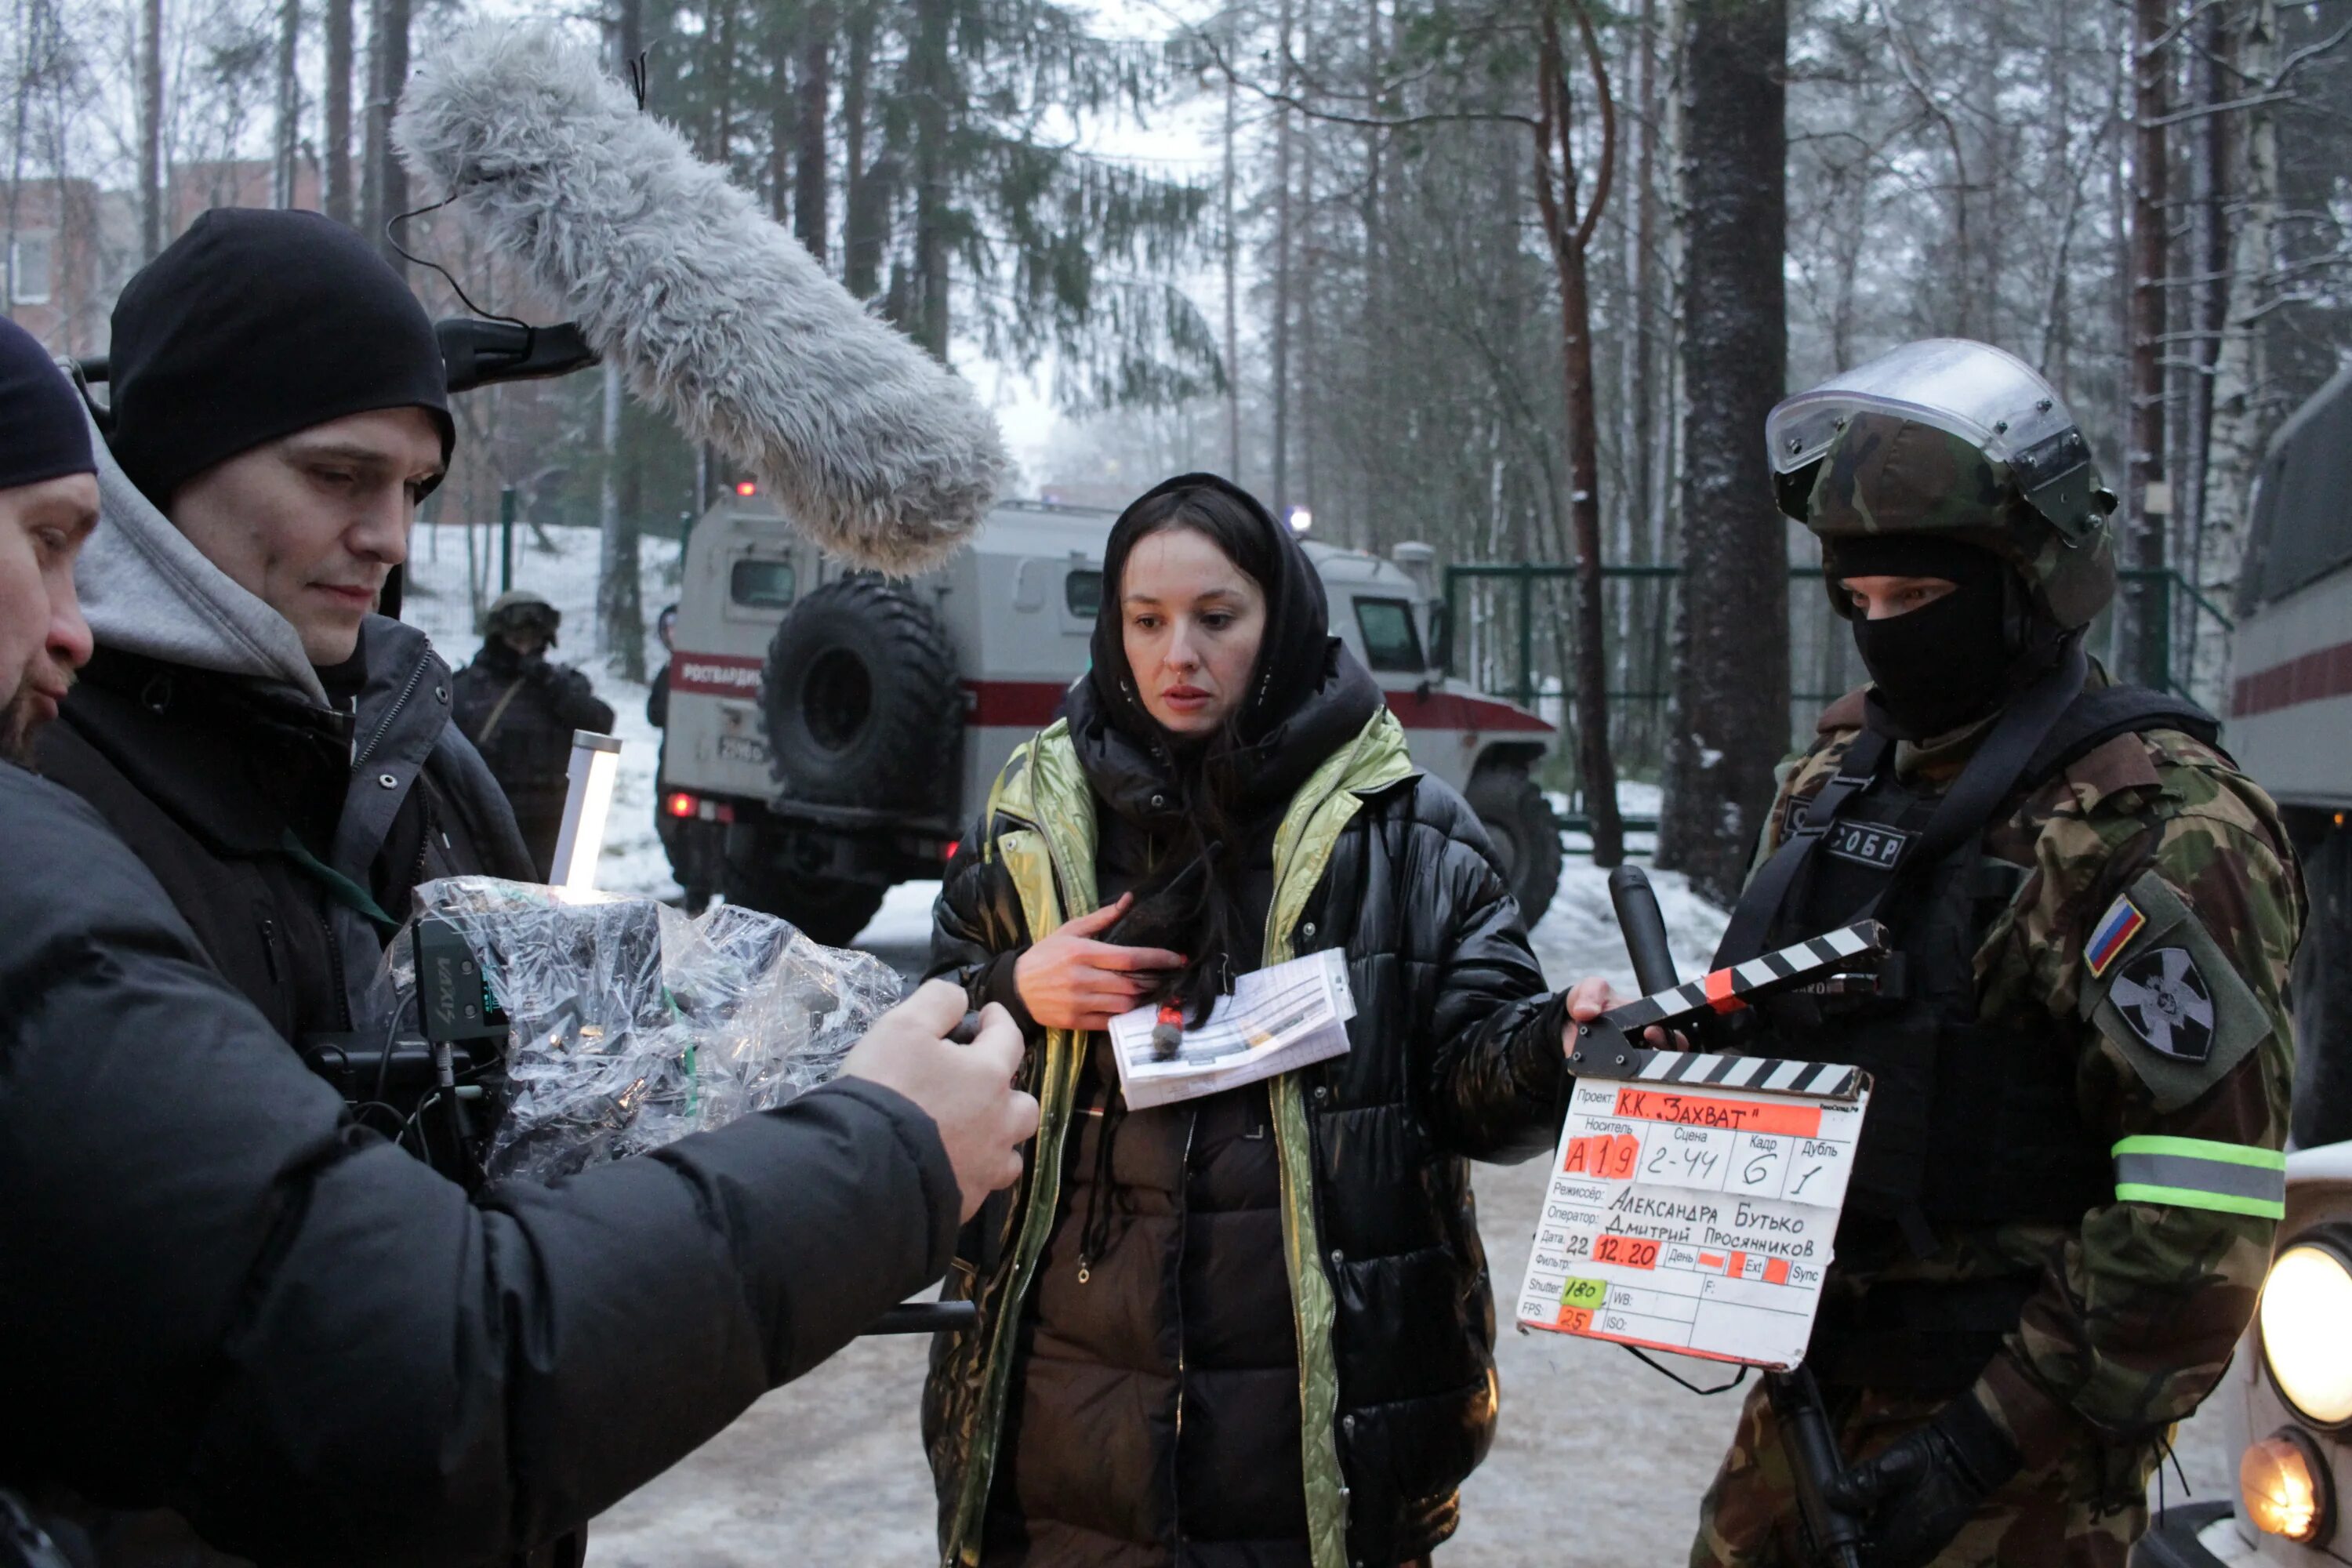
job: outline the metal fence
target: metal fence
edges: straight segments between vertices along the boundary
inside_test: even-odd
[[[1448,673],[1532,710],[1567,731],[1577,722],[1570,669],[1573,628],[1574,567],[1562,563],[1452,564],[1444,574]],[[1674,564],[1613,564],[1601,567],[1611,741],[1621,778],[1655,781],[1662,766],[1673,681],[1674,628],[1681,569]],[[2174,570],[2127,570],[2120,573],[2127,599],[2148,603],[2156,623],[2153,661],[2160,685],[2212,706],[2219,700],[2231,621]],[[1788,569],[1791,693],[1789,728],[1792,740],[1809,732],[1820,709],[1866,679],[1847,626],[1830,610],[1819,566]],[[2118,616],[2112,611],[2094,626],[2089,647],[2112,670],[2128,671],[2132,661],[2118,657]],[[1564,790],[1573,785],[1566,746],[1548,764],[1549,782]],[[1714,613],[1739,615],[1735,604]]]

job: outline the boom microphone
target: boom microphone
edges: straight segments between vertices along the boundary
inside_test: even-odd
[[[574,315],[590,348],[619,364],[637,396],[665,410],[694,441],[711,443],[756,475],[791,520],[830,552],[863,566],[903,575],[934,564],[971,535],[994,498],[1006,461],[998,427],[966,384],[854,300],[793,237],[600,68],[592,53],[547,24],[490,24],[470,27],[411,78],[393,135],[410,169],[445,191],[492,248],[522,263],[538,287]]]

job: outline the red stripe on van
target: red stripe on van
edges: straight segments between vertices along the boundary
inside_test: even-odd
[[[965,681],[968,721],[979,726],[1041,730],[1053,721],[1069,688],[1066,681]]]
[[[1434,689],[1426,696],[1409,689],[1387,691],[1388,704],[1407,730],[1455,730],[1494,732],[1554,733],[1555,727],[1536,716],[1499,701]]]
[[[1388,704],[1407,730],[1445,730],[1550,734],[1555,726],[1500,701],[1441,691],[1423,696],[1409,689],[1387,692]],[[979,726],[1036,730],[1051,722],[1062,705],[1067,688],[1064,682],[1028,680],[966,680],[967,721]],[[757,657],[676,654],[671,668],[671,690],[739,699],[757,699],[763,660]]]
[[[2236,679],[2232,686],[2231,715],[2250,717],[2352,693],[2352,641],[2318,649]]]
[[[757,699],[764,661],[761,658],[694,653],[674,653],[670,666],[669,685],[671,691],[743,699]]]

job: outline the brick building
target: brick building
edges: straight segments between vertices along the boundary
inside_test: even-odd
[[[136,194],[103,188],[86,179],[0,181],[0,289],[5,289],[6,313],[56,353],[84,357],[104,353],[111,306],[124,283],[142,263]],[[271,205],[272,171],[267,161],[205,161],[173,167],[166,205],[166,240],[183,231],[201,212],[215,206]],[[298,173],[295,205],[314,208],[318,204],[317,172],[304,165]]]

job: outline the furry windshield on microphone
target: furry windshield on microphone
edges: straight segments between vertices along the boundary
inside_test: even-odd
[[[1006,463],[1000,431],[968,385],[831,280],[805,248],[602,71],[591,51],[548,25],[482,24],[461,34],[411,78],[394,132],[411,170],[448,194],[492,248],[523,263],[537,285],[574,314],[590,344],[619,363],[636,395],[666,410],[691,439],[709,442],[751,470],[793,521],[828,552],[859,565],[902,575],[933,565],[970,536],[992,502]]]

